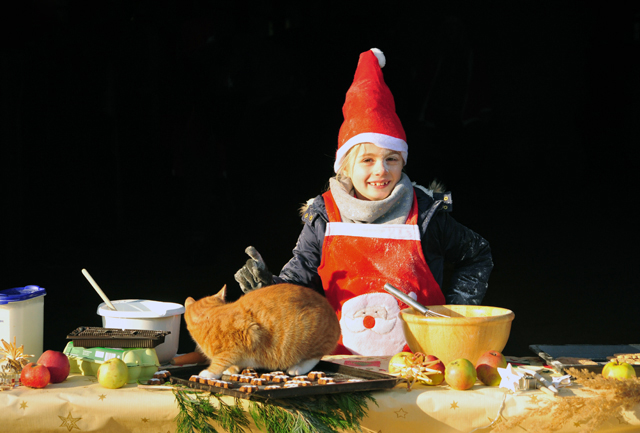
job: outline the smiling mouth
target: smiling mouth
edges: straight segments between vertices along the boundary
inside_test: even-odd
[[[369,185],[375,187],[383,187],[387,186],[390,182],[391,181],[385,181],[381,182],[369,182]]]

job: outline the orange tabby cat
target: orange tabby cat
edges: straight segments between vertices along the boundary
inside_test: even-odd
[[[315,366],[322,356],[330,354],[336,346],[340,335],[340,328],[336,313],[324,297],[311,289],[290,284],[278,284],[252,291],[231,303],[225,303],[226,285],[218,294],[195,301],[191,296],[185,302],[185,319],[189,332],[204,354],[210,359],[211,365],[199,375],[218,379],[223,374],[237,373],[244,368],[275,370],[285,370],[291,375],[305,374]]]

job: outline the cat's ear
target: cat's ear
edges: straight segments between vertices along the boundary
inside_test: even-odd
[[[224,303],[225,301],[226,303],[226,292],[227,288],[226,283],[223,287],[215,296],[217,298]]]
[[[185,308],[189,307],[189,306],[195,302],[196,302],[192,297],[188,297],[185,301]]]

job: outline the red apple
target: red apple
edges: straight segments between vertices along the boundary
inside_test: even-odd
[[[460,358],[450,362],[446,367],[445,372],[445,380],[450,387],[457,390],[466,390],[471,388],[477,380],[477,374],[474,365],[468,360],[464,358]]]
[[[612,378],[622,380],[636,377],[636,372],[632,365],[625,362],[620,362],[617,358],[604,365],[602,373],[603,377],[608,378]]]
[[[443,362],[439,360],[440,359],[433,355],[426,355],[423,363],[430,363],[434,361],[440,361],[435,364],[429,366],[428,368],[435,370],[438,370],[442,373],[435,373],[424,376],[419,379],[420,382],[427,385],[433,386],[441,384],[444,380],[445,374],[445,366]]]
[[[50,383],[59,383],[64,381],[68,377],[70,370],[70,363],[68,358],[64,353],[47,349],[40,357],[36,363],[46,366],[50,373]]]
[[[478,379],[484,384],[488,386],[498,386],[501,381],[501,377],[497,369],[498,368],[507,368],[507,362],[504,356],[499,352],[491,350],[484,353],[478,360],[475,367]]]
[[[29,363],[23,367],[21,374],[21,382],[26,386],[33,388],[43,388],[49,383],[50,379],[50,373],[47,367],[43,365],[35,363]]]

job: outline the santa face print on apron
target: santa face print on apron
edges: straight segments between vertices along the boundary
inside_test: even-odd
[[[422,249],[418,221],[418,208],[415,193],[413,205],[405,224],[363,224],[343,223],[330,191],[323,195],[329,219],[326,229],[321,263],[318,269],[327,299],[334,308],[340,321],[342,337],[334,354],[354,354],[372,356],[389,356],[404,350],[406,343],[398,314],[406,305],[383,290],[384,283],[389,283],[425,305],[442,305],[445,301],[443,294],[426,263]]]

